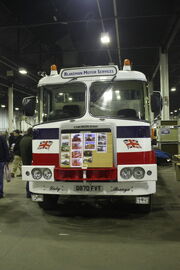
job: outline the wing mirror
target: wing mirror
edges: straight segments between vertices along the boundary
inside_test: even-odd
[[[162,99],[160,92],[156,91],[151,95],[151,110],[155,115],[155,116],[159,115],[162,109],[163,104]]]
[[[36,107],[36,96],[32,96],[28,97],[25,97],[22,102],[22,105],[23,111],[26,117],[27,116],[34,116]]]

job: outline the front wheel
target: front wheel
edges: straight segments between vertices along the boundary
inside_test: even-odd
[[[60,196],[57,195],[45,195],[43,196],[43,200],[42,202],[38,202],[39,205],[42,209],[47,210],[53,210],[57,208],[58,197]]]

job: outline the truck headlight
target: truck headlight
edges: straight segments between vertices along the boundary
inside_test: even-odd
[[[43,171],[43,177],[47,180],[48,180],[52,177],[52,173],[50,169],[49,168],[45,168]]]
[[[133,170],[133,174],[134,178],[138,179],[142,179],[143,178],[145,174],[145,170],[143,168],[139,167],[135,167]]]
[[[38,168],[34,168],[34,170],[33,168],[31,172],[33,179],[39,180],[42,176],[42,171]]]
[[[120,171],[120,176],[124,179],[128,179],[132,176],[132,172],[131,168],[126,167],[124,168]]]

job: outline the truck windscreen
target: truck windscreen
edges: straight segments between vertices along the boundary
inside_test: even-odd
[[[144,87],[144,83],[140,81],[114,81],[110,83],[108,82],[96,82],[92,83],[90,90],[90,112],[93,116],[98,117],[111,117],[136,120],[134,119],[140,119],[145,120],[145,108]]]
[[[54,85],[50,85],[43,87],[43,105],[44,121],[59,120],[63,120],[67,119],[78,118],[84,115],[85,113],[85,96],[86,86],[82,83],[74,82],[76,83],[70,83]]]

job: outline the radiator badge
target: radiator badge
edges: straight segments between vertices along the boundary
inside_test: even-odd
[[[142,148],[139,143],[138,140],[128,139],[123,141],[126,145],[128,149],[135,148]]]
[[[51,146],[53,142],[54,141],[41,141],[37,149],[45,149],[49,150],[49,149]]]

